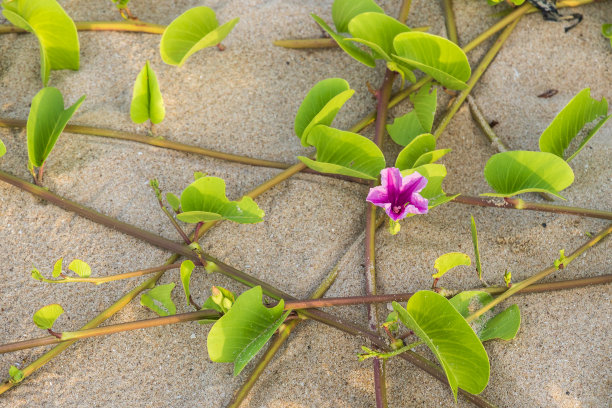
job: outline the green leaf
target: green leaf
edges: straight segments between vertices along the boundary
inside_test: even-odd
[[[68,269],[72,271],[82,278],[86,278],[90,276],[91,274],[91,269],[89,265],[83,261],[78,259],[75,259],[69,264]],[[54,267],[54,271],[55,273],[55,269]]]
[[[344,36],[334,31],[328,24],[315,14],[311,14],[312,18],[327,32],[348,55],[367,66],[374,68],[376,65],[374,58],[367,52],[361,49],[351,41],[347,40]]]
[[[63,258],[59,258],[54,265],[52,273],[52,277],[55,278],[59,277],[60,276],[62,272],[62,268]]]
[[[220,26],[213,10],[208,7],[201,6],[190,9],[179,16],[168,25],[163,34],[160,44],[160,50],[162,59],[166,64],[173,65],[182,66],[187,59],[193,54],[201,49],[219,44],[231,31],[238,22],[240,18],[236,18]]]
[[[335,0],[332,5],[332,18],[335,26],[339,33],[348,32],[349,22],[355,17],[362,13],[371,12],[384,13],[381,7],[376,4],[373,0]]]
[[[79,44],[76,26],[72,20],[55,0],[7,0],[2,2],[3,14],[7,19],[16,26],[34,33],[40,42],[41,68],[41,75],[43,86],[47,85],[50,71],[64,69],[79,70]]]
[[[410,28],[393,18],[379,12],[367,12],[355,16],[349,23],[348,27],[350,33],[354,38],[347,40],[361,43],[369,47],[373,52],[374,58],[392,61],[391,54],[394,53],[393,44],[394,38],[399,34],[405,32],[410,32]]]
[[[601,29],[602,35],[610,40],[610,44],[612,48],[612,24],[606,23],[602,25]]]
[[[130,113],[131,120],[135,123],[142,123],[149,119],[154,124],[160,123],[164,118],[165,114],[165,110],[162,96],[156,76],[150,65],[148,59],[143,68],[138,75],[134,84]]]
[[[432,277],[437,279],[440,278],[447,272],[451,269],[457,266],[462,265],[468,266],[471,265],[471,261],[470,257],[466,254],[458,252],[450,252],[443,255],[437,258],[434,264],[434,268],[438,271],[437,273],[432,275]]]
[[[180,208],[180,199],[175,195],[171,193],[167,193],[166,196],[166,200],[175,212],[178,212]]]
[[[36,268],[34,266],[31,271],[31,275],[35,280],[42,281],[45,279],[41,272]]]
[[[200,178],[204,177],[208,174],[207,173],[199,172],[201,171],[198,171],[194,172],[194,180],[196,180]]]
[[[262,288],[258,286],[243,293],[236,301],[231,309],[212,326],[207,339],[207,347],[210,359],[215,362],[234,362],[234,376],[238,375],[246,365],[260,350],[284,321],[290,312],[283,313],[284,301],[280,300],[279,304],[272,308],[267,308],[262,305]]]
[[[225,181],[219,178],[206,176],[199,178],[189,185],[181,194],[181,207],[183,212],[177,215],[178,219],[185,222],[192,223],[211,221],[221,219],[227,219],[239,223],[255,223],[263,221],[264,213],[250,197],[244,197],[239,201],[229,201],[225,194]]]
[[[543,152],[519,151],[509,151],[493,155],[488,161],[483,172],[488,183],[496,192],[480,195],[507,197],[528,192],[547,192],[564,199],[558,192],[570,186],[574,180],[574,174],[569,165],[562,159],[551,153]]]
[[[33,99],[31,105],[27,123],[27,136],[28,154],[30,162],[35,166],[40,167],[46,160],[67,123],[81,104],[85,98],[85,94],[68,109],[64,110],[64,102],[62,94],[57,88],[48,87],[40,90]]]
[[[394,48],[396,52],[393,57],[399,64],[418,69],[431,76],[447,88],[459,90],[467,88],[466,82],[471,74],[471,69],[466,55],[457,45],[445,38],[422,32],[408,32],[397,35],[394,40]]]
[[[475,222],[473,215],[471,215],[471,233],[474,250],[476,263],[476,266],[478,274],[480,280],[482,280],[482,270],[478,243],[477,230]]]
[[[297,157],[309,167],[317,171],[325,173],[339,174],[372,180],[376,180],[381,171],[385,166],[385,159],[383,154],[374,142],[358,134],[332,128],[322,125],[318,125],[312,129],[308,137],[308,143],[317,148],[317,161],[301,156]]]
[[[63,308],[58,304],[52,304],[43,307],[36,312],[33,317],[34,322],[39,328],[47,330],[52,328],[54,323],[60,315],[64,313]]]
[[[20,382],[24,379],[24,375],[23,371],[12,365],[11,365],[9,369],[9,375],[11,378],[11,382],[15,383],[19,383]]]
[[[413,168],[418,159],[424,154],[433,151],[436,146],[436,139],[432,134],[426,133],[413,138],[404,149],[402,149],[398,155],[395,163],[395,167],[401,170],[405,170]],[[394,125],[389,125],[386,127],[395,126],[399,119],[395,120]]]
[[[445,372],[456,401],[458,387],[472,394],[477,394],[483,391],[489,380],[490,368],[487,354],[482,344],[468,323],[446,298],[434,292],[428,291],[420,291],[411,297],[405,310],[398,302],[393,302],[393,309],[397,311],[401,322],[413,331],[430,349],[435,355]]]
[[[515,337],[520,327],[521,318],[518,306],[516,304],[509,307],[491,318],[484,314],[473,322],[477,334],[481,341],[485,341],[495,339],[511,340]],[[462,292],[450,299],[450,303],[457,309],[462,316],[466,318],[471,314],[490,303],[493,299],[491,295],[485,292],[479,291],[468,291]]]
[[[572,141],[584,126],[601,116],[607,115],[608,107],[608,103],[604,97],[600,102],[590,97],[590,88],[586,88],[581,91],[560,111],[552,122],[542,134],[539,140],[540,151],[552,153],[564,159],[564,154]],[[586,143],[612,115],[602,118],[595,128],[595,132],[591,131],[573,155],[566,161],[569,161],[583,148]]]
[[[6,152],[6,148],[3,142],[2,141],[1,139],[0,141],[0,157],[2,157]]]
[[[187,305],[190,303],[190,280],[192,272],[196,265],[190,260],[186,260],[181,263],[180,270],[180,277],[183,287],[186,298]]]
[[[433,151],[422,154],[416,161],[413,165],[416,167],[436,162],[437,161],[451,151],[451,149],[439,149]]]
[[[421,88],[418,92],[410,95],[410,99],[412,102],[419,122],[422,128],[427,132],[431,132],[437,105],[437,90],[435,87],[430,93],[431,84],[427,84]]]
[[[140,304],[147,307],[161,316],[175,315],[176,309],[175,305],[171,299],[171,293],[175,286],[175,283],[168,283],[170,284],[160,285],[155,287],[142,295],[140,299]]]
[[[396,118],[392,124],[386,125],[386,128],[393,141],[400,145],[404,146],[408,145],[419,136],[424,134],[428,134],[429,131],[424,129],[419,121],[415,110],[414,110],[400,117]]]
[[[411,169],[401,171],[401,175],[404,176],[408,175],[416,171],[428,180],[426,187],[421,192],[421,194],[424,198],[431,199],[438,197],[445,194],[441,186],[442,183],[447,174],[447,171],[445,166],[441,164],[428,164]]]
[[[327,125],[331,124],[339,110],[349,98],[353,95],[355,91],[351,89],[347,81],[340,78],[329,78],[319,82],[312,87],[304,99],[297,112],[294,126],[296,134],[301,140],[302,146],[308,147],[307,138],[310,131],[313,127],[320,124]]]

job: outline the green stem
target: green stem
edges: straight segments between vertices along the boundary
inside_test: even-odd
[[[43,278],[42,281],[48,283],[77,283],[82,282],[100,284],[119,280],[126,279],[148,275],[153,273],[167,271],[167,270],[180,268],[180,263],[173,263],[151,268],[118,274],[102,277],[77,278],[68,276],[62,279],[49,279]]]
[[[438,126],[434,133],[435,139],[439,138],[442,133],[454,115],[458,110],[465,100],[477,82],[486,70],[497,54],[513,30],[520,19],[518,17],[502,32],[494,44],[485,55],[479,65],[473,73],[470,79],[467,83],[467,88],[465,89],[457,96]]]
[[[612,283],[612,274],[608,274],[600,276],[588,278],[584,278],[561,281],[529,285],[529,286],[521,288],[518,293],[532,293],[548,291],[552,291],[578,288],[588,286]],[[508,290],[508,288],[504,286],[496,286],[492,287],[473,289],[493,294],[500,294]]]
[[[447,35],[449,40],[458,45],[459,43],[457,30],[454,13],[452,7],[452,0],[444,0],[443,3],[445,14],[445,18]]]
[[[162,25],[131,20],[132,21],[94,21],[74,22],[78,32],[79,31],[111,31],[132,32],[136,32],[156,34],[163,34],[166,26]],[[15,33],[26,33],[27,31],[12,25],[0,25],[0,34]]]
[[[469,322],[473,321],[492,308],[514,294],[524,289],[534,283],[553,273],[558,270],[555,266],[551,266],[537,273],[531,277],[520,282],[514,284],[499,296],[489,303],[465,319]],[[570,262],[590,248],[595,245],[612,232],[612,224],[609,224],[607,228],[604,229],[598,234],[567,257],[563,265],[564,270]]]
[[[410,12],[412,0],[403,0],[400,9],[398,17],[398,21],[402,23],[406,23],[408,16]]]

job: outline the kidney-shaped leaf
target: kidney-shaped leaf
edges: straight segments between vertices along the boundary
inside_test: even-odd
[[[60,315],[64,313],[63,308],[58,304],[53,304],[42,307],[34,314],[33,319],[34,323],[40,328],[46,330],[52,328],[54,323]]]
[[[160,285],[155,287],[142,295],[140,299],[140,303],[158,314],[158,315],[163,316],[174,315],[176,312],[176,307],[171,298],[171,293],[175,286],[175,283],[168,283],[170,284]]]
[[[520,327],[521,318],[518,306],[514,304],[490,319],[487,314],[483,315],[473,322],[477,334],[481,341],[485,341],[495,339],[511,340],[515,337]],[[493,300],[492,296],[485,292],[475,291],[462,292],[450,299],[450,303],[456,308],[463,317],[467,317]]]
[[[231,31],[238,22],[240,18],[236,18],[220,26],[218,22],[214,11],[208,7],[203,6],[190,9],[179,16],[168,25],[163,34],[160,44],[160,49],[162,60],[169,65],[173,65],[182,66],[187,59],[193,54],[201,49],[219,44]]]
[[[570,186],[574,179],[573,171],[565,161],[552,153],[525,151],[510,151],[493,155],[488,161],[483,172],[488,183],[497,193],[489,193],[481,195],[507,197],[528,192],[547,192],[564,199],[558,192]]]
[[[401,170],[406,170],[415,167],[415,162],[424,154],[435,150],[436,144],[436,139],[432,134],[426,133],[418,136],[411,141],[405,148],[401,150],[397,157],[395,164],[395,167]],[[397,118],[394,124],[398,122]]]
[[[381,171],[385,166],[384,156],[376,144],[370,140],[358,134],[337,129],[322,125],[318,125],[312,129],[308,136],[308,143],[317,148],[317,161],[301,156],[297,157],[309,167],[319,172],[345,175],[372,180],[376,180]]]
[[[72,271],[80,277],[82,278],[86,278],[90,276],[91,274],[91,269],[89,265],[85,262],[81,260],[77,259],[75,259],[69,264],[68,269]],[[55,267],[54,269],[54,276],[55,274]],[[61,269],[61,265],[60,263],[60,267]]]
[[[231,201],[226,197],[224,180],[220,178],[206,176],[197,179],[184,190],[181,195],[181,207],[183,212],[177,215],[177,218],[188,223],[195,223],[226,219],[239,223],[257,223],[263,220],[264,213],[250,197],[244,197],[239,201]]]
[[[394,54],[393,43],[394,38],[399,34],[405,32],[410,32],[410,28],[393,18],[379,12],[367,12],[358,15],[351,20],[349,24],[349,32],[354,38],[348,40],[361,43],[369,47],[373,52],[374,58],[392,61],[391,54]]]
[[[40,167],[46,160],[54,146],[59,136],[74,113],[78,108],[85,98],[85,94],[71,106],[64,111],[64,102],[62,94],[57,88],[51,87],[47,87],[40,90],[33,99],[31,105],[27,123],[27,140],[29,160],[35,166]]]
[[[471,69],[466,55],[457,45],[445,38],[422,32],[408,32],[397,35],[394,40],[395,53],[393,57],[398,64],[418,69],[431,76],[447,88],[460,90],[468,87],[465,83],[471,75]]]
[[[36,35],[40,44],[41,66],[41,74],[43,86],[47,86],[50,70],[72,69],[70,70],[79,70],[79,44],[76,26],[72,20],[55,0],[13,0],[2,2],[3,14],[11,23]]]
[[[165,111],[163,100],[158,81],[154,72],[150,66],[149,61],[146,61],[145,65],[138,75],[134,84],[133,95],[131,104],[130,115],[133,122],[138,123],[143,123],[149,118],[153,124],[159,123],[164,119]]]
[[[332,7],[332,19],[338,33],[349,32],[349,22],[355,17],[360,14],[368,12],[384,13],[381,7],[376,4],[373,0],[334,0]]]
[[[398,302],[393,302],[393,308],[398,314],[400,321],[415,333],[430,349],[435,355],[446,374],[450,386],[456,400],[458,387],[473,394],[477,394],[483,391],[489,381],[490,367],[488,357],[483,345],[467,322],[445,297],[430,291],[420,291],[413,295],[408,302],[406,310]]]
[[[245,292],[237,298],[231,309],[212,326],[207,338],[207,346],[210,359],[215,362],[234,362],[234,375],[238,375],[246,365],[258,352],[265,344],[284,321],[290,312],[283,313],[284,303],[282,299],[274,308],[266,308],[262,303],[262,288],[258,286]]]
[[[349,98],[353,95],[355,91],[351,89],[347,81],[340,78],[328,78],[319,82],[312,87],[302,102],[296,115],[294,127],[296,133],[304,147],[310,146],[307,142],[307,138],[308,134],[313,127],[319,124],[330,125],[340,109]]]
[[[470,257],[466,254],[458,252],[450,252],[443,255],[437,258],[434,264],[434,268],[438,271],[437,273],[432,275],[433,278],[440,278],[447,272],[453,268],[462,265],[467,266],[471,265],[471,261]]]
[[[590,96],[590,89],[586,88],[581,91],[560,111],[552,122],[542,134],[539,140],[540,151],[552,153],[564,159],[565,151],[573,140],[584,126],[599,117],[607,115],[608,109],[608,103],[604,97],[600,102]],[[566,160],[569,161],[583,148],[586,143],[612,115],[610,115],[601,120],[582,142],[578,149]]]

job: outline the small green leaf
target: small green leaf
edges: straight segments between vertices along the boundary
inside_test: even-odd
[[[503,277],[506,287],[510,287],[511,285],[512,276],[510,271],[508,270],[506,270]]]
[[[387,61],[393,61],[390,55],[394,52],[393,45],[393,40],[399,34],[405,32],[410,32],[410,28],[393,18],[379,12],[366,12],[356,16],[350,21],[348,26],[350,34],[354,37],[346,40],[360,42],[369,47],[373,52],[373,57],[377,59],[383,59]]]
[[[171,293],[175,286],[175,283],[160,285],[155,287],[142,295],[140,299],[140,304],[147,307],[161,316],[175,315],[176,311],[176,307],[171,298]]]
[[[601,29],[602,35],[610,40],[610,44],[612,48],[612,24],[606,23],[602,25]]]
[[[11,365],[9,369],[9,375],[11,378],[11,382],[15,383],[19,383],[20,382],[24,379],[24,375],[23,371],[12,365]]]
[[[480,280],[482,280],[482,270],[480,257],[478,241],[477,232],[475,221],[473,215],[471,215],[471,233],[474,250],[476,263],[476,266],[478,274]]]
[[[472,394],[478,394],[483,391],[489,380],[490,368],[487,354],[482,344],[468,323],[446,298],[434,292],[428,291],[421,291],[414,294],[410,299],[405,310],[398,302],[393,302],[393,308],[398,314],[400,321],[415,333],[430,349],[435,355],[445,372],[456,401],[458,387]]]
[[[29,161],[35,166],[40,167],[44,163],[52,150],[59,136],[64,129],[67,123],[81,104],[85,98],[85,94],[68,109],[64,110],[64,102],[62,94],[58,89],[51,87],[40,89],[32,101],[27,123],[27,140]]]
[[[171,193],[167,193],[166,196],[166,200],[175,212],[178,212],[180,208],[180,199],[175,195]]]
[[[436,139],[432,134],[426,133],[416,137],[409,142],[404,149],[402,149],[398,155],[395,163],[395,167],[401,170],[405,170],[413,168],[418,159],[424,154],[433,151],[436,146]],[[395,121],[393,125],[387,125],[388,130],[390,126],[395,126],[400,118]]]
[[[1,139],[0,142],[0,157],[2,157],[6,152],[6,147],[2,141]]]
[[[313,127],[320,124],[327,125],[331,124],[340,109],[349,98],[353,95],[355,91],[351,89],[347,81],[340,78],[329,78],[319,82],[312,87],[304,99],[297,112],[294,126],[296,134],[301,140],[303,146],[308,147],[307,138],[309,133]]]
[[[451,151],[451,149],[439,149],[433,151],[427,152],[418,157],[418,158],[414,164],[414,168],[420,166],[433,163],[437,161]]]
[[[34,266],[31,271],[31,275],[35,280],[42,281],[45,279],[41,272],[36,268]]]
[[[52,277],[55,278],[59,277],[60,276],[62,272],[62,268],[63,258],[59,258],[54,265],[52,273]]]
[[[225,184],[224,180],[216,177],[206,177],[199,178],[189,185],[181,194],[181,207],[183,212],[177,215],[178,219],[185,222],[192,223],[211,221],[221,219],[227,219],[239,223],[255,223],[263,221],[264,212],[258,206],[250,197],[245,196],[239,201],[229,201],[225,194]]]
[[[567,148],[583,127],[587,124],[602,116],[607,115],[608,109],[608,104],[605,98],[600,101],[590,97],[590,88],[586,88],[581,91],[557,114],[555,118],[542,134],[539,140],[540,151],[552,153],[563,159]],[[595,127],[582,142],[577,150],[566,161],[570,161],[586,144],[612,115],[603,118]]]
[[[355,17],[363,13],[370,12],[384,13],[381,7],[376,4],[373,0],[335,0],[332,5],[332,19],[337,30],[341,33],[345,33],[349,32],[348,26],[350,21]]]
[[[40,328],[46,330],[52,328],[54,323],[60,315],[64,313],[63,308],[58,304],[52,304],[43,307],[36,312],[33,317],[34,323]]]
[[[231,309],[212,326],[207,339],[207,347],[210,359],[215,362],[234,362],[234,376],[238,375],[246,365],[260,350],[284,321],[290,312],[283,313],[284,301],[280,300],[279,304],[272,308],[267,308],[262,305],[262,288],[258,286],[243,293],[236,301]]]
[[[470,257],[466,254],[458,252],[451,252],[443,255],[437,258],[434,264],[434,268],[438,271],[437,273],[432,275],[433,278],[440,278],[447,272],[451,269],[457,266],[462,265],[468,266],[471,265],[471,261]]]
[[[154,124],[160,123],[164,119],[165,111],[163,100],[156,75],[152,69],[148,60],[143,68],[138,75],[134,84],[130,113],[131,120],[135,123],[142,123],[149,119]]]
[[[13,24],[35,34],[40,44],[41,66],[41,75],[43,86],[47,85],[50,71],[64,69],[79,70],[79,42],[76,27],[72,20],[55,0],[5,0],[2,4],[4,16]]]
[[[181,263],[180,270],[180,276],[184,291],[186,298],[187,305],[190,303],[190,280],[192,272],[196,265],[190,260],[186,260]]]
[[[488,183],[496,192],[481,195],[507,197],[528,192],[547,192],[564,199],[558,192],[570,186],[574,180],[574,173],[568,164],[562,159],[552,153],[524,151],[509,151],[493,155],[488,161],[484,170],[484,174]]]
[[[308,137],[308,143],[317,148],[317,161],[301,156],[297,157],[309,167],[317,171],[325,173],[339,174],[372,180],[376,180],[381,171],[385,166],[385,159],[383,154],[374,142],[358,134],[332,128],[322,125],[318,125],[312,129]]]
[[[312,18],[327,32],[348,55],[367,66],[372,68],[376,66],[374,58],[367,52],[361,49],[342,35],[334,31],[328,24],[315,14],[311,14]]]
[[[457,45],[445,38],[426,33],[414,31],[400,34],[394,38],[395,55],[391,55],[398,64],[421,70],[432,77],[446,87],[452,89],[461,90],[467,88],[466,82],[471,74],[471,69],[466,55]]]
[[[69,264],[68,269],[72,271],[82,278],[86,278],[90,276],[91,274],[91,269],[89,265],[83,261],[78,259],[75,259]]]
[[[236,18],[220,26],[213,10],[208,7],[201,6],[190,9],[179,16],[168,25],[163,34],[160,44],[160,50],[162,59],[166,64],[173,65],[182,66],[187,59],[193,54],[201,49],[219,44],[231,31],[238,22],[240,18]]]

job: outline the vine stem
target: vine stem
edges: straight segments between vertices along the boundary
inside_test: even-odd
[[[524,280],[514,284],[499,296],[489,303],[465,319],[469,322],[473,321],[492,308],[514,294],[524,289],[561,268],[553,265]],[[583,245],[566,258],[562,265],[563,269],[575,259],[587,250],[595,245],[612,232],[612,223],[589,241]]]
[[[77,31],[110,31],[131,32],[135,32],[155,34],[162,34],[167,26],[151,23],[131,20],[129,21],[91,21],[75,22],[75,24]],[[17,33],[25,33],[28,31],[12,25],[0,25],[0,34]]]
[[[161,266],[113,275],[101,277],[93,277],[83,278],[67,277],[63,279],[49,279],[43,278],[42,281],[48,283],[80,283],[78,282],[100,284],[125,279],[143,276],[158,272],[164,272],[168,270],[180,268],[180,263],[173,263],[171,264],[165,264]]]
[[[448,39],[458,45],[459,45],[457,29],[454,13],[452,7],[452,0],[444,0],[443,3],[445,15],[446,28]]]
[[[520,19],[520,16],[516,19],[505,28],[499,36],[492,47],[489,49],[476,69],[472,74],[467,84],[467,88],[460,92],[448,110],[445,116],[443,117],[433,135],[438,139],[454,115],[463,103],[480,78],[484,73],[514,29]],[[522,5],[519,9],[527,10]]]
[[[0,354],[85,338],[113,334],[120,332],[200,320],[206,318],[211,319],[221,316],[213,310],[199,310],[199,311],[111,325],[100,328],[84,329],[73,332],[61,332],[59,338],[53,335],[17,342],[0,345]],[[310,298],[306,300],[289,300],[285,302],[284,310],[302,310],[316,308],[378,303],[401,302],[408,301],[414,293],[404,293],[380,295],[328,298],[320,298],[327,290],[336,277],[338,270],[336,266]],[[514,293],[530,293],[571,289],[587,286],[612,283],[612,274],[590,278],[586,278],[539,284],[533,284],[520,288]],[[479,291],[494,294],[507,292],[509,288],[501,287],[475,288],[468,291]],[[291,329],[286,333],[286,337],[300,320],[290,320],[286,325],[292,324]],[[266,358],[261,370],[254,370],[259,374],[269,362],[269,358]],[[444,291],[447,297],[460,291]],[[271,358],[275,351],[270,353]],[[286,329],[281,327],[281,332]],[[582,246],[578,251],[583,250]]]

